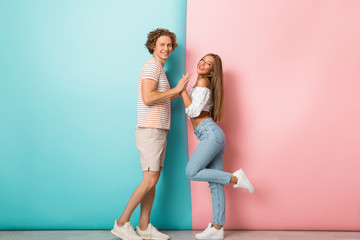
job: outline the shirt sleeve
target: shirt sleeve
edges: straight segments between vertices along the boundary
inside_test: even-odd
[[[145,79],[149,79],[153,80],[157,82],[159,81],[160,73],[161,75],[161,70],[159,66],[158,66],[154,63],[148,63],[146,64],[145,64],[142,70],[143,72],[142,78],[141,80]]]
[[[189,118],[193,118],[199,116],[201,112],[204,108],[211,96],[211,92],[208,88],[202,87],[195,87],[192,89],[191,96],[192,102],[185,110],[185,111]]]

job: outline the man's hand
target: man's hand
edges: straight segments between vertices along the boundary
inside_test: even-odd
[[[153,80],[149,79],[143,79],[142,82],[142,97],[144,104],[148,106],[154,104],[161,102],[167,99],[171,99],[172,100],[180,96],[180,94],[186,87],[189,81],[189,78],[190,74],[185,74],[179,81],[176,87],[165,92],[159,92],[155,89],[157,89],[157,82]]]

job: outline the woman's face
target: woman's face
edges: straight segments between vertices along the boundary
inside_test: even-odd
[[[215,61],[214,57],[210,56],[204,56],[199,62],[197,68],[197,73],[200,75],[208,75],[213,73],[214,65]]]

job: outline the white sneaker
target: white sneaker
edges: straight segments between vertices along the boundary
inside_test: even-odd
[[[137,226],[136,231],[139,236],[143,239],[161,240],[166,240],[170,238],[170,236],[162,233],[157,230],[150,222],[147,229],[143,231]]]
[[[124,240],[142,240],[142,238],[137,235],[136,234],[130,222],[126,222],[122,227],[119,227],[117,224],[117,220],[115,220],[115,223],[113,228],[111,231],[112,234]]]
[[[235,172],[235,173],[232,174],[238,178],[238,180],[237,184],[234,184],[233,187],[236,188],[242,188],[247,189],[250,193],[254,193],[255,191],[254,187],[252,185],[242,169],[240,169]]]
[[[214,239],[218,240],[220,239],[224,239],[224,231],[223,227],[219,230],[213,227],[210,226],[213,224],[209,223],[207,228],[202,232],[195,235],[195,238],[200,240],[205,239],[209,239],[214,240]]]

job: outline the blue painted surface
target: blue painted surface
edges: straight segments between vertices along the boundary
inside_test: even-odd
[[[142,179],[139,155],[135,145],[136,108],[138,77],[143,63],[151,57],[144,46],[148,32],[158,27],[168,28],[177,34],[179,45],[166,64],[165,71],[173,88],[185,70],[186,1],[179,0],[133,1],[41,1],[8,1],[0,1],[0,194],[0,229],[110,229],[114,219],[119,217],[132,193]],[[181,99],[172,102],[172,129],[169,133],[165,165],[159,182],[151,222],[161,229],[192,229],[191,216],[190,183],[185,177],[184,170],[188,157],[186,127],[186,117]],[[137,225],[139,214],[138,208],[131,219],[131,224]]]

